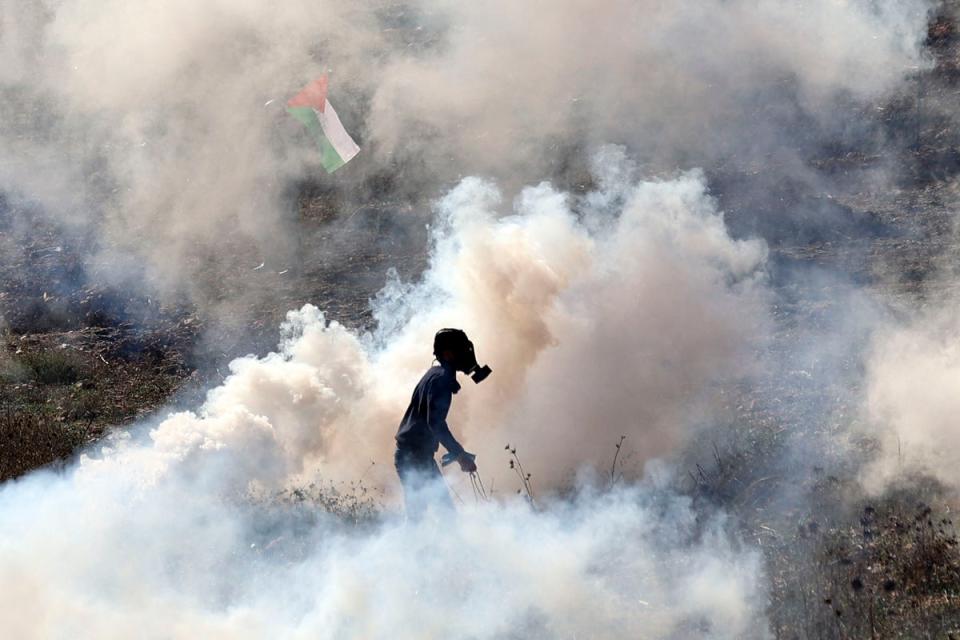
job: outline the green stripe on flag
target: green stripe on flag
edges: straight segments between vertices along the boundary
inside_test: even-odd
[[[321,163],[327,171],[331,173],[346,164],[334,148],[325,134],[315,111],[312,107],[287,107],[288,112],[301,122],[315,139],[321,156]]]
[[[322,128],[313,107],[287,107],[288,112],[299,120],[303,124],[304,124],[311,133],[316,136],[323,136]]]
[[[324,135],[320,135],[317,140],[321,155],[321,163],[328,172],[331,173],[346,164],[334,148],[327,137]]]

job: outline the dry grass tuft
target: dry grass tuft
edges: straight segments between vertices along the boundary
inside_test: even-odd
[[[0,482],[19,476],[35,468],[46,466],[70,458],[75,450],[84,442],[85,435],[82,429],[70,423],[59,421],[55,416],[38,411],[19,411],[5,410],[0,413]]]
[[[856,516],[846,523],[807,521],[772,545],[767,554],[772,590],[770,614],[776,638],[947,638],[960,631],[960,551],[952,519],[921,502],[910,508],[898,499],[875,503],[864,503]]]

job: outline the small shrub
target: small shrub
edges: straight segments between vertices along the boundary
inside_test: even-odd
[[[322,511],[335,517],[344,524],[356,526],[364,526],[378,522],[381,516],[381,508],[377,500],[362,482],[354,482],[338,485],[331,482],[315,482],[305,486],[289,488],[276,494],[273,499],[279,504]]]
[[[79,368],[71,356],[61,351],[42,351],[22,357],[21,362],[29,371],[33,379],[38,383],[51,385],[60,384],[71,384],[77,381],[80,376]]]

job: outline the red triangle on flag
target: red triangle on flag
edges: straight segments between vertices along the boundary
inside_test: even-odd
[[[311,107],[323,112],[325,107],[327,91],[328,79],[326,73],[324,75],[307,85],[295,96],[287,102],[287,107]]]

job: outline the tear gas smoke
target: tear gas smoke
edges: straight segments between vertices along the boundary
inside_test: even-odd
[[[958,185],[955,179],[945,183],[942,197],[946,217],[939,221],[934,213],[928,217],[944,225],[936,233],[936,241],[942,245],[931,250],[929,269],[919,286],[919,304],[895,300],[889,302],[890,312],[879,324],[864,355],[864,385],[860,413],[861,431],[877,440],[875,459],[862,470],[863,484],[874,493],[932,478],[954,492],[960,489],[956,420],[960,394],[960,304],[956,286],[960,278],[956,260],[956,244],[960,235],[956,220]]]
[[[386,66],[371,105],[371,134],[389,151],[429,157],[433,143],[445,146],[449,140],[484,172],[505,166],[522,170],[544,162],[543,140],[558,144],[619,142],[627,144],[646,161],[667,167],[688,163],[701,164],[736,155],[748,156],[740,161],[755,161],[798,140],[787,132],[791,120],[831,128],[837,94],[862,100],[892,87],[908,67],[920,64],[917,47],[929,3],[912,1],[842,2],[819,0],[811,3],[731,1],[571,0],[552,4],[548,12],[538,5],[501,0],[490,3],[428,2],[417,5],[438,26],[441,55],[396,56]],[[412,128],[428,133],[411,147],[406,133]]]
[[[579,636],[659,638],[765,638],[758,556],[731,544],[721,521],[698,524],[686,501],[622,488],[534,514],[523,503],[465,508],[455,521],[406,526],[389,524],[369,533],[343,534],[323,519],[304,534],[312,552],[304,557],[287,557],[283,546],[258,545],[250,515],[203,491],[205,485],[171,477],[147,487],[132,486],[120,478],[90,476],[82,470],[68,479],[36,475],[0,493],[2,511],[0,564],[8,578],[1,589],[0,618],[11,637],[168,638],[369,637],[432,638],[459,632],[478,638],[542,638]],[[279,528],[272,533],[288,540],[292,532]]]
[[[906,323],[892,323],[875,335],[867,363],[867,387],[865,395],[864,414],[866,427],[878,435],[880,447],[877,458],[864,472],[865,484],[875,492],[918,472],[929,475],[956,489],[960,488],[956,423],[960,402],[957,391],[960,386],[960,331],[956,306],[948,303],[921,314]]]
[[[99,278],[191,293],[197,303],[208,304],[209,282],[229,271],[237,252],[255,266],[263,256],[285,263],[294,253],[285,194],[290,181],[314,173],[318,166],[281,106],[303,83],[329,68],[342,117],[363,141],[364,156],[337,176],[347,198],[364,199],[363,177],[386,171],[404,177],[396,188],[403,193],[431,192],[466,172],[492,175],[512,189],[576,162],[575,153],[598,143],[621,142],[645,162],[664,168],[700,166],[733,157],[744,165],[816,140],[852,123],[835,121],[837,99],[865,100],[889,88],[920,62],[918,50],[928,4],[919,0],[789,2],[785,0],[645,2],[564,0],[548,8],[505,1],[481,4],[426,0],[397,4],[297,0],[284,3],[166,0],[85,2],[63,0],[4,4],[0,12],[0,187],[15,197],[42,204],[47,214],[98,232],[98,250],[89,265]],[[803,139],[792,134],[802,122]],[[244,304],[227,304],[237,314]]]
[[[357,478],[374,457],[374,481],[395,484],[390,462],[391,437],[413,381],[428,362],[433,326],[465,325],[499,375],[462,393],[451,421],[469,446],[477,444],[493,481],[497,449],[506,438],[530,441],[538,482],[553,483],[606,456],[618,433],[630,433],[643,457],[664,454],[679,442],[698,402],[709,402],[709,388],[743,372],[747,345],[764,327],[763,243],[732,240],[696,172],[670,181],[617,182],[612,176],[629,174],[609,150],[607,191],[578,199],[543,184],[520,193],[512,215],[497,216],[500,195],[491,183],[467,178],[439,203],[434,259],[420,284],[400,286],[403,298],[380,297],[392,314],[407,318],[392,334],[357,336],[310,306],[289,314],[279,353],[233,361],[230,375],[198,411],[173,414],[140,436],[118,435],[60,478],[42,472],[0,489],[0,566],[10,578],[0,600],[0,617],[18,636],[159,637],[293,637],[321,633],[342,637],[432,637],[460,625],[476,637],[550,637],[588,634],[640,637],[765,637],[758,555],[739,549],[720,518],[699,524],[687,500],[651,486],[596,492],[580,483],[580,496],[534,512],[521,500],[470,508],[455,522],[403,526],[387,523],[367,533],[345,534],[323,520],[308,532],[311,552],[299,559],[265,559],[248,547],[262,523],[256,511],[236,506],[235,497],[284,487],[317,470],[328,478]],[[565,382],[575,363],[587,368],[585,375]],[[510,478],[498,477],[495,485],[506,493]]]
[[[544,184],[523,191],[515,203],[513,215],[498,216],[499,193],[492,184],[470,177],[439,202],[434,260],[419,284],[403,287],[400,299],[381,294],[382,311],[405,320],[391,335],[358,336],[336,323],[327,324],[321,312],[311,305],[288,315],[281,353],[235,360],[225,383],[211,392],[200,414],[180,413],[161,423],[151,433],[152,446],[137,452],[142,464],[157,469],[198,458],[207,465],[203,451],[216,451],[219,458],[240,457],[225,467],[237,470],[237,478],[277,489],[317,463],[329,477],[357,478],[373,458],[388,472],[383,480],[392,484],[392,436],[414,382],[429,363],[433,332],[440,326],[463,326],[474,340],[482,357],[494,364],[498,375],[458,396],[450,420],[483,458],[494,460],[506,441],[527,445],[550,464],[536,475],[552,485],[584,464],[605,462],[619,434],[633,435],[643,459],[667,453],[682,439],[684,426],[695,422],[699,403],[709,403],[712,389],[750,372],[751,350],[764,339],[764,245],[758,241],[735,241],[728,236],[698,174],[688,174],[671,181],[609,184],[624,197],[610,208],[590,204],[611,199],[610,190],[579,201]]]
[[[690,438],[728,385],[749,375],[770,331],[766,244],[732,237],[700,171],[674,170],[728,160],[746,164],[791,155],[849,125],[837,105],[858,104],[890,88],[923,61],[918,52],[927,2],[641,1],[464,4],[434,0],[401,4],[139,1],[58,1],[0,5],[0,189],[98,237],[90,267],[117,281],[145,276],[148,287],[189,292],[204,303],[204,278],[216,278],[227,235],[258,255],[291,255],[286,188],[317,167],[278,106],[305,81],[330,68],[345,123],[356,130],[366,152],[337,175],[348,198],[362,199],[367,178],[385,170],[405,176],[399,191],[432,193],[471,173],[437,203],[431,263],[417,283],[392,277],[375,301],[376,330],[366,335],[330,322],[312,305],[289,313],[278,353],[234,360],[230,374],[197,411],[176,413],[138,432],[118,434],[59,476],[44,471],[0,488],[0,620],[16,637],[316,637],[433,637],[462,627],[475,637],[767,637],[759,557],[740,548],[721,517],[706,518],[652,480],[596,493],[585,479],[625,433],[640,463],[669,455]],[[467,508],[456,522],[404,527],[390,521],[358,534],[322,518],[305,532],[280,525],[277,540],[297,538],[308,552],[260,551],[265,515],[240,499],[248,493],[281,489],[313,477],[354,480],[376,464],[364,480],[391,490],[391,436],[416,378],[428,363],[432,332],[443,325],[464,327],[497,374],[458,396],[450,422],[503,496],[512,479],[495,467],[506,441],[518,445],[543,489],[571,489],[571,498],[535,511],[513,500]],[[907,333],[876,351],[877,418],[934,434],[945,423],[896,404],[911,391],[881,365],[911,342],[922,370],[954,373],[931,339]],[[611,141],[588,172],[597,186],[582,196],[536,180],[575,171],[584,149]],[[952,406],[935,388],[935,406]]]

